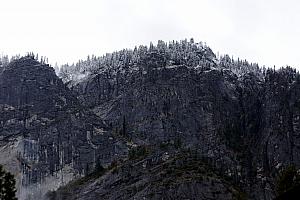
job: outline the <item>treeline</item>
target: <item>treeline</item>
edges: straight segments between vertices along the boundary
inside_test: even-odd
[[[19,54],[17,54],[17,55],[9,57],[8,55],[0,55],[0,72],[2,72],[9,64],[9,63],[13,61],[21,58],[22,56]],[[43,64],[47,64],[49,62],[47,57],[45,56],[40,56],[39,58],[39,55],[32,52],[27,52],[24,57],[28,57],[34,59],[39,62]],[[58,67],[56,64],[56,69],[57,71]]]
[[[141,70],[144,61],[148,59],[149,55],[153,58],[159,58],[159,60],[154,60],[154,62],[159,62],[164,63],[165,66],[180,65],[185,65],[190,67],[203,66],[209,67],[217,65],[217,58],[209,47],[202,43],[195,43],[193,39],[189,40],[176,41],[172,41],[168,43],[160,40],[156,45],[151,44],[147,47],[142,45],[133,49],[125,49],[111,53],[108,53],[99,57],[93,56],[88,56],[86,60],[80,60],[76,63],[69,65],[70,64],[63,65],[60,69],[59,75],[65,82],[70,81],[75,81],[83,75],[107,72],[110,74],[119,72],[122,73],[126,73],[138,70]]]
[[[261,79],[271,77],[273,73],[286,74],[295,74],[290,76],[295,76],[296,72],[293,68],[289,67],[282,68],[278,70],[274,68],[267,68],[264,66],[260,67],[257,63],[251,63],[246,60],[235,59],[227,55],[216,56],[210,48],[206,44],[201,42],[197,43],[192,39],[186,40],[165,42],[160,39],[155,46],[152,42],[149,46],[141,45],[132,49],[125,49],[106,54],[98,57],[94,55],[89,56],[84,60],[80,60],[76,63],[70,64],[65,64],[59,67],[57,65],[53,66],[60,78],[62,78],[64,82],[70,82],[74,84],[91,74],[104,74],[110,77],[115,77],[123,74],[124,75],[133,71],[148,70],[152,67],[164,67],[180,65],[184,65],[190,68],[194,68],[198,70],[205,70],[213,68],[224,69],[229,70],[239,76],[248,73],[252,73]],[[6,55],[2,55],[0,58],[0,72],[12,61],[21,57],[19,54],[10,58]],[[30,57],[44,64],[48,63],[48,57],[42,56],[30,52],[25,55]]]
[[[152,42],[149,46],[144,46],[142,45],[133,49],[125,49],[111,53],[108,53],[102,56],[98,57],[94,55],[88,56],[86,60],[80,60],[76,63],[70,65],[66,64],[62,66],[59,71],[59,76],[66,82],[75,82],[79,81],[87,75],[92,74],[106,73],[112,75],[118,73],[125,74],[137,70],[143,70],[145,60],[149,64],[149,62],[154,62],[154,66],[159,66],[161,65],[165,67],[171,66],[182,65],[192,68],[196,68],[202,70],[209,69],[213,67],[218,68],[222,68],[230,70],[238,75],[251,72],[259,76],[263,76],[266,71],[265,67],[259,67],[259,65],[255,63],[249,63],[248,61],[239,59],[235,60],[227,55],[217,57],[213,52],[206,44],[201,42],[195,44],[194,39],[186,40],[166,42],[159,40],[155,46]]]

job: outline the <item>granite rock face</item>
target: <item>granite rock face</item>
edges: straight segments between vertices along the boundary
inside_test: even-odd
[[[136,65],[139,70],[119,73],[111,73],[104,71],[91,75],[73,88],[82,103],[89,107],[118,133],[126,137],[138,145],[173,145],[179,142],[185,148],[195,149],[200,155],[213,160],[214,166],[233,179],[232,183],[238,185],[247,195],[251,199],[274,199],[276,179],[281,169],[292,164],[299,167],[299,151],[298,147],[299,139],[299,74],[289,67],[278,70],[250,71],[242,73],[236,73],[237,70],[242,71],[241,66],[231,63],[229,68],[221,62],[211,62],[215,59],[208,59],[209,65],[192,67],[187,65],[167,65],[162,56],[150,52],[146,58]]]
[[[51,67],[40,63],[30,57],[24,57],[9,64],[0,74],[0,162],[17,175],[20,199],[37,199],[45,196],[46,191],[59,190],[48,193],[47,199],[222,199],[273,199],[276,195],[276,178],[282,169],[288,166],[300,167],[299,149],[300,145],[299,131],[300,109],[300,74],[288,67],[277,70],[259,68],[244,61],[235,62],[227,57],[217,59],[209,48],[185,41],[181,44],[173,43],[169,48],[163,43],[148,50],[144,48],[128,52],[124,51],[99,59],[94,58],[84,62],[89,68],[71,70],[73,74],[64,73],[59,79]],[[68,77],[78,77],[73,81]]]
[[[54,189],[78,176],[88,173],[94,169],[96,163],[106,164],[123,153],[121,149],[118,150],[119,145],[112,136],[110,131],[107,126],[96,116],[82,107],[78,100],[56,75],[53,69],[47,65],[42,64],[29,57],[24,57],[11,63],[0,75],[0,125],[1,123],[0,132],[2,150],[1,154],[13,154],[15,165],[13,172],[17,175],[18,183],[18,191],[20,199],[37,199],[49,190]],[[10,169],[10,161],[5,162],[1,158],[0,162]]]
[[[141,67],[146,70],[125,74],[125,80],[99,74],[93,76],[75,87],[76,92],[79,93],[79,98],[83,104],[89,107],[118,133],[138,145],[162,146],[175,146],[179,143],[180,147],[195,149],[197,154],[213,161],[215,167],[229,177],[234,177],[233,182],[237,185],[245,186],[249,169],[240,167],[246,162],[240,156],[244,142],[243,138],[250,134],[245,133],[241,122],[242,98],[256,105],[251,99],[244,97],[241,91],[245,84],[233,73],[228,70],[221,70],[216,67],[194,68],[183,65],[166,66],[154,65],[145,61]],[[190,183],[194,189],[186,185],[178,185],[178,187],[187,189],[181,193],[191,194],[189,190],[193,190],[200,192],[202,186],[195,183]],[[250,111],[249,115],[255,115],[248,103],[244,101]],[[223,196],[214,198],[221,199],[232,198]],[[196,194],[186,198],[197,198]],[[171,200],[173,191],[169,193]],[[160,200],[163,196],[156,196]],[[253,101],[258,101],[254,96]],[[112,196],[106,199],[114,199]],[[226,191],[224,187],[222,193]]]

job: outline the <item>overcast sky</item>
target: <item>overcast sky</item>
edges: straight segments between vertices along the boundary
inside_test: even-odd
[[[0,16],[1,20],[0,43],[0,52],[10,55],[32,51],[48,57],[51,63],[59,63],[74,62],[81,58],[85,58],[89,54],[101,55],[105,53],[126,48],[132,48],[136,45],[147,44],[151,41],[155,42],[160,39],[167,41],[194,37],[195,41],[204,41],[216,52],[225,53],[267,66],[278,66],[289,65],[300,68],[300,1],[293,0],[154,0],[15,0],[0,0]]]

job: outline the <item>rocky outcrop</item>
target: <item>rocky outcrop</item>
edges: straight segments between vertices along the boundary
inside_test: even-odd
[[[10,155],[11,159],[1,159],[0,162],[17,175],[18,183],[18,191],[20,199],[38,199],[50,189],[54,189],[78,176],[86,174],[93,170],[96,164],[99,163],[106,165],[124,153],[121,146],[111,134],[110,129],[95,115],[82,107],[78,100],[56,75],[53,69],[47,65],[42,64],[29,57],[24,57],[11,63],[0,75],[0,120],[1,154]],[[15,160],[14,164],[12,169],[11,160]]]

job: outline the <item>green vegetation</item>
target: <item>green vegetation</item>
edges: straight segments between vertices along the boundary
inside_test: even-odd
[[[169,147],[169,143],[165,142],[161,142],[159,145],[160,150],[166,151],[166,149],[167,151]]]
[[[229,124],[231,125],[227,125],[224,127],[224,131],[223,131],[225,139],[227,145],[234,150],[238,151],[242,151],[243,149],[243,144],[242,135],[240,127],[236,124]]]
[[[276,190],[276,191],[279,196],[295,188],[300,186],[300,175],[298,172],[296,167],[294,166],[289,166],[283,170],[280,174],[277,179]]]
[[[141,159],[145,157],[149,154],[149,149],[145,146],[136,146],[138,147],[134,147],[129,150],[128,156],[130,160]]]
[[[176,138],[174,141],[174,146],[177,150],[181,148],[182,146],[182,142],[180,138]]]
[[[159,149],[164,151],[174,148],[177,150],[179,150],[183,147],[183,143],[181,139],[181,138],[178,137],[174,139],[174,140],[161,142],[159,145]]]
[[[17,199],[15,195],[16,191],[15,184],[16,182],[13,175],[11,173],[7,172],[2,168],[4,167],[0,165],[0,199],[3,200],[15,200]]]
[[[152,183],[153,187],[175,188],[183,184],[194,183],[198,183],[200,182],[206,185],[210,185],[212,188],[215,187],[215,184],[221,184],[226,187],[228,191],[232,194],[232,199],[237,200],[246,200],[247,196],[245,192],[239,187],[239,185],[227,179],[226,176],[215,168],[200,156],[197,155],[197,152],[187,149],[187,151],[183,151],[176,155],[172,158],[162,164],[161,168],[156,169],[159,170],[153,173],[158,175],[157,176],[156,180]],[[222,192],[219,190],[216,190],[211,192],[218,196]],[[154,194],[150,194],[150,196]]]
[[[247,199],[247,194],[239,189],[235,188],[234,197],[234,199],[239,200],[247,200],[248,198]]]

